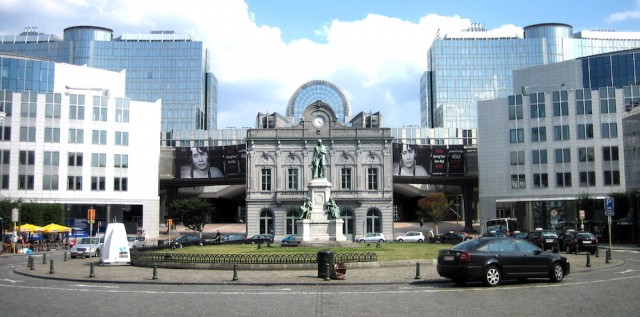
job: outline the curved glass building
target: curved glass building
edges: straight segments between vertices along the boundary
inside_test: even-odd
[[[304,84],[297,89],[290,99],[287,107],[286,116],[295,118],[293,120],[299,120],[302,116],[304,109],[311,104],[319,100],[330,105],[336,114],[339,122],[344,123],[346,118],[350,116],[350,110],[348,102],[345,95],[337,86],[330,82],[322,80],[313,80]]]

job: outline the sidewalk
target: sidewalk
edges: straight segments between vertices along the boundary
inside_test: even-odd
[[[391,284],[432,283],[448,282],[448,280],[440,277],[436,271],[435,260],[431,259],[366,263],[345,263],[347,269],[344,280],[325,280],[319,277],[317,264],[313,264],[303,269],[287,270],[261,269],[238,265],[237,270],[230,269],[218,270],[178,269],[139,267],[128,265],[99,265],[99,258],[85,259],[68,259],[64,262],[64,253],[60,252],[33,253],[34,269],[28,268],[28,255],[15,255],[24,258],[24,265],[14,269],[14,273],[38,278],[97,283],[126,283],[196,285],[328,285]],[[625,262],[616,258],[616,252],[612,252],[612,260],[607,264],[603,250],[600,257],[589,256],[591,267],[586,267],[587,255],[563,254],[571,262],[571,272],[569,276],[602,268],[620,266]],[[54,261],[52,274],[51,260]],[[90,263],[94,263],[93,270]]]

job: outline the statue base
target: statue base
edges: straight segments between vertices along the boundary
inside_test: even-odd
[[[325,179],[313,179],[308,185],[309,192],[312,203],[312,209],[308,218],[296,222],[298,231],[297,235],[299,240],[303,242],[310,242],[348,241],[346,237],[343,233],[343,228],[344,220],[340,219],[329,219],[329,212],[326,208],[326,204],[330,197],[332,184]]]

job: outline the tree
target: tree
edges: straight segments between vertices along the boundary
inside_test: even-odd
[[[436,234],[438,233],[438,229],[437,225],[438,221],[442,218],[445,212],[451,207],[452,203],[447,201],[447,199],[444,193],[438,192],[432,192],[426,196],[419,199],[417,203],[418,210],[416,212],[419,218],[423,221],[428,217],[435,223],[436,227]]]
[[[215,212],[215,207],[203,200],[193,197],[195,198],[191,198],[175,200],[171,205],[171,208],[175,211],[176,220],[181,222],[187,228],[198,232],[201,234],[206,224],[209,220],[211,214]]]

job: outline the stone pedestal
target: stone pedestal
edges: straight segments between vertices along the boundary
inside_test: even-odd
[[[329,219],[329,214],[326,208],[326,204],[330,197],[331,188],[332,184],[325,179],[314,179],[308,184],[309,194],[313,207],[310,213],[310,218],[296,221],[298,232],[298,236],[302,242],[317,242],[340,241],[346,241],[347,239],[343,232],[343,226],[344,220],[340,219]]]

